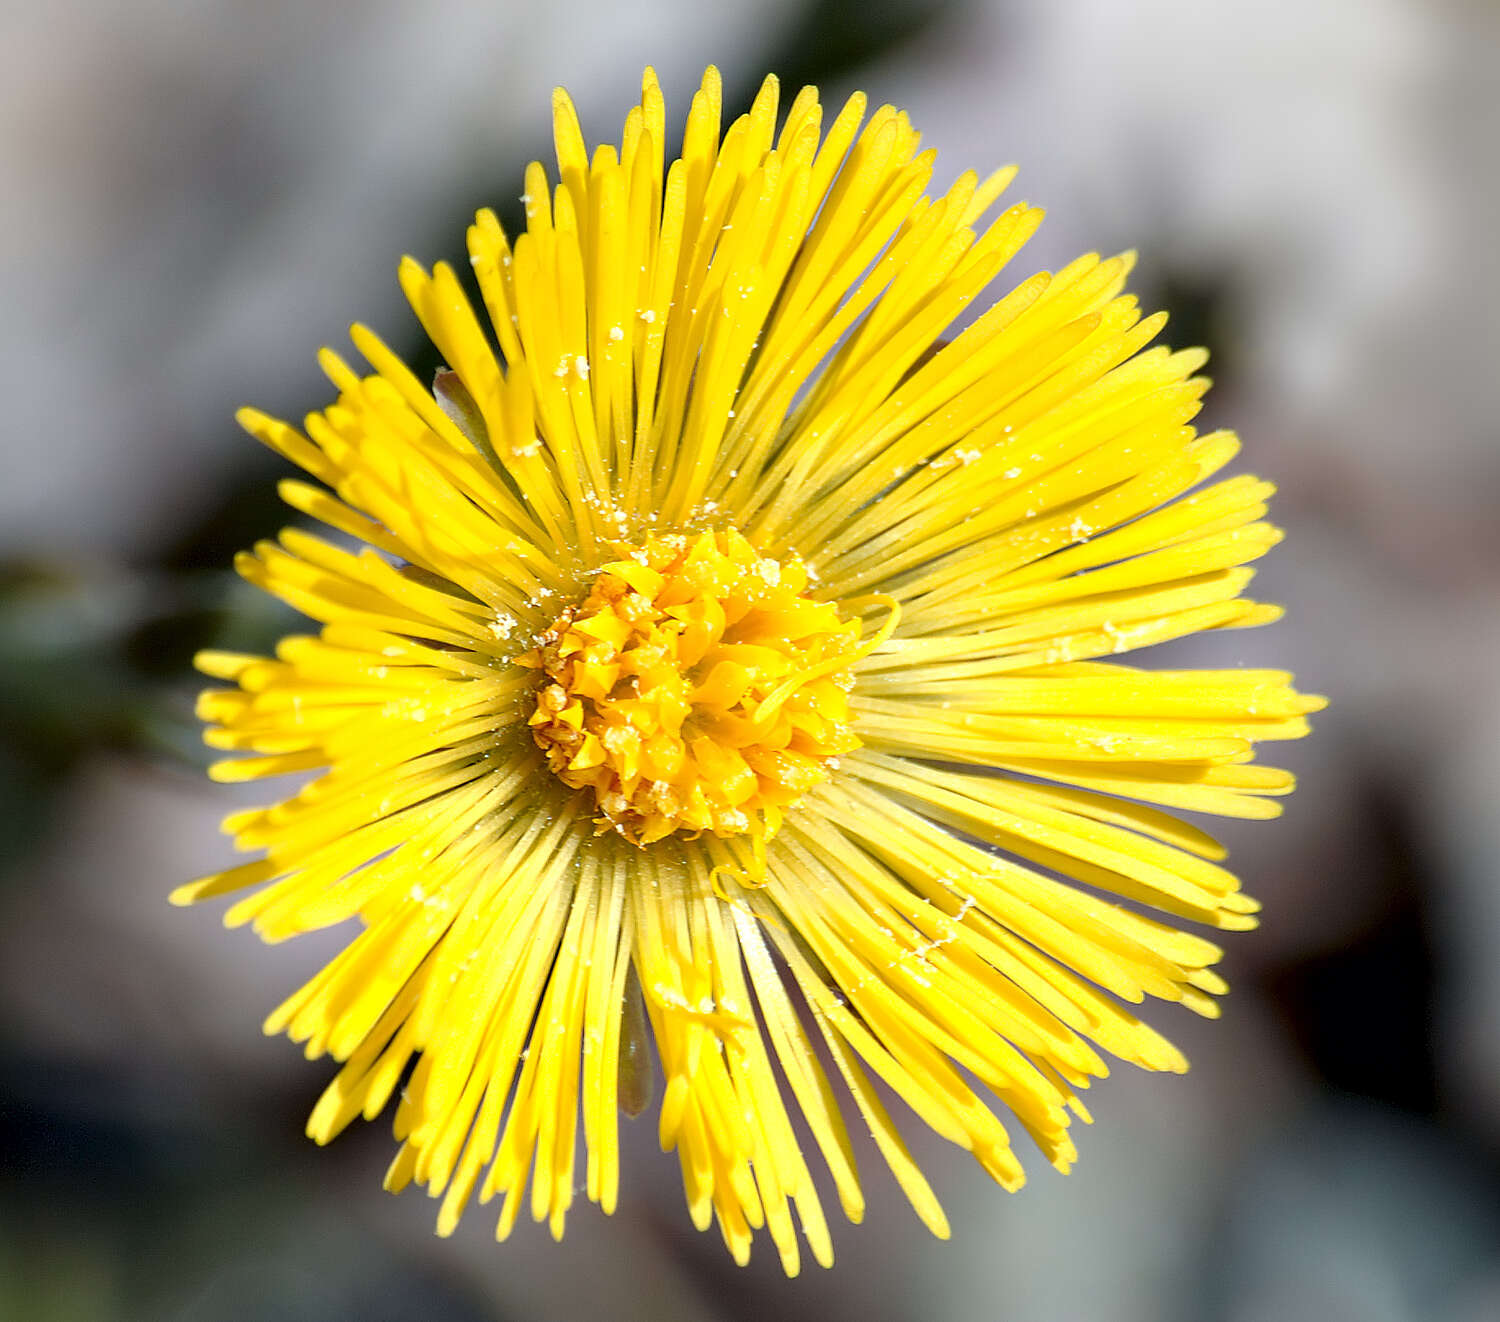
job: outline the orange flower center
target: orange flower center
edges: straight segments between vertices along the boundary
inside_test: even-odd
[[[778,828],[785,809],[828,776],[838,757],[860,746],[849,722],[850,665],[863,653],[859,620],[843,620],[834,605],[805,596],[809,574],[800,560],[778,561],[760,556],[739,532],[651,536],[627,558],[602,567],[583,602],[564,611],[521,662],[543,672],[529,726],[552,771],[568,786],[592,790],[600,815],[596,822],[642,846],[677,831],[766,838]]]

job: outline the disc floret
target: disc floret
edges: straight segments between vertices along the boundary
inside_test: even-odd
[[[552,770],[566,785],[593,791],[600,826],[643,846],[678,831],[767,838],[779,827],[783,811],[828,776],[837,758],[859,747],[849,714],[850,666],[861,653],[859,620],[842,618],[834,604],[810,598],[808,569],[800,560],[763,557],[733,529],[692,535],[655,535],[599,571],[584,601],[564,611],[521,662],[542,672],[529,725]]]

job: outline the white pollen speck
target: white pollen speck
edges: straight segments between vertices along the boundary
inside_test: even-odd
[[[587,380],[589,373],[589,364],[587,359],[584,355],[579,355],[574,358],[573,367],[580,379]]]
[[[655,311],[651,309],[644,309],[638,312],[639,319],[647,324],[653,324],[656,319]]]
[[[512,258],[508,253],[502,257],[502,265],[507,268],[511,266],[512,262]]]
[[[618,342],[624,340],[624,332],[622,326],[616,325],[611,327],[608,333],[608,337],[611,341]]]
[[[532,198],[529,192],[523,192],[520,196],[519,200],[525,205],[530,205]]]
[[[560,379],[565,378],[568,374],[570,366],[568,358],[565,354],[559,361],[558,365],[554,370],[554,376]]]
[[[1013,467],[1004,471],[1003,476],[1004,478],[1013,480],[1021,476],[1022,469],[1018,467]]]
[[[482,254],[471,254],[469,258],[470,265],[477,268],[481,263],[483,259]]]
[[[1092,530],[1091,526],[1085,522],[1080,517],[1074,519],[1070,525],[1068,531],[1070,538],[1075,541],[1085,541]]]

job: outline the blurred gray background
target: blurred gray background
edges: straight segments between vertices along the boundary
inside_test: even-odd
[[[70,0],[4,10],[0,89],[0,362],[6,406],[0,510],[0,1315],[20,1322],[623,1319],[993,1319],[997,1322],[1491,1322],[1500,1317],[1500,520],[1500,276],[1496,256],[1500,11],[1482,0],[603,0],[335,4],[317,0]],[[1334,702],[1309,742],[1283,750],[1304,781],[1281,822],[1229,827],[1234,863],[1267,908],[1262,930],[1230,941],[1231,997],[1217,1025],[1165,1010],[1155,1016],[1194,1060],[1185,1079],[1120,1073],[1097,1089],[1077,1171],[1005,1196],[962,1154],[912,1131],[956,1230],[947,1246],[928,1238],[873,1162],[867,1224],[834,1227],[838,1265],[786,1283],[764,1243],[745,1272],[687,1224],[675,1162],[657,1153],[650,1121],[626,1126],[625,1190],[615,1218],[577,1209],[560,1247],[529,1223],[498,1248],[485,1211],[439,1242],[426,1198],[378,1191],[392,1146],[385,1119],[318,1151],[300,1133],[330,1067],[258,1034],[259,1019],[338,943],[313,937],[272,949],[220,927],[216,908],[169,910],[166,891],[228,858],[216,824],[235,796],[202,780],[187,660],[198,645],[264,647],[289,621],[226,572],[232,550],[282,525],[272,486],[282,469],[231,424],[241,402],[295,417],[327,399],[313,352],[361,318],[428,363],[393,276],[399,254],[456,259],[475,206],[514,215],[524,161],[549,153],[549,88],[570,88],[592,141],[615,136],[646,62],[658,67],[675,123],[710,60],[736,114],[764,72],[902,105],[940,153],[937,180],[1017,160],[1018,192],[1051,211],[1014,277],[1092,249],[1141,248],[1136,290],[1174,315],[1166,339],[1214,350],[1208,422],[1241,431],[1245,466],[1282,484],[1272,515],[1290,532],[1256,587],[1291,610],[1274,629],[1201,644],[1197,659],[1288,666]]]

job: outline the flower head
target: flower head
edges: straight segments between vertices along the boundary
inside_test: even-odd
[[[1196,434],[1204,354],[1147,347],[1164,324],[1121,293],[1132,259],[1090,257],[1025,280],[944,341],[1039,224],[1026,203],[993,213],[1012,170],[926,195],[933,162],[903,114],[853,98],[825,127],[814,91],[799,93],[778,128],[775,79],[721,138],[719,76],[710,69],[691,105],[681,158],[664,171],[663,97],[649,72],[620,145],[587,152],[568,98],[554,101],[559,184],[533,164],[526,177],[527,228],[512,244],[487,210],[467,233],[486,326],[452,268],[402,262],[401,285],[447,365],[429,391],[370,330],[352,328],[368,373],[322,352],[338,400],[298,429],[249,409],[240,421],[322,485],[283,481],[287,502],[340,537],[292,529],[239,558],[240,572],[322,624],[266,657],[205,652],[202,710],[220,781],[312,772],[288,798],[224,824],[255,860],[178,889],[180,903],[248,889],[226,915],[274,941],[357,917],[363,931],[266,1023],[343,1064],[308,1122],[317,1142],[383,1110],[404,1077],[388,1188],[418,1181],[443,1198],[438,1230],[449,1233],[470,1196],[503,1195],[502,1238],[524,1205],[561,1235],[581,1161],[587,1196],[612,1211],[619,1181],[618,1113],[645,1106],[649,1035],[664,1078],[658,1136],[679,1154],[692,1220],[718,1226],[739,1261],[764,1226],[789,1273],[800,1264],[794,1213],[816,1261],[832,1260],[829,1234],[796,1114],[850,1219],[865,1208],[845,1116],[851,1104],[919,1216],[941,1236],[946,1220],[874,1081],[1012,1190],[1025,1180],[1009,1126],[1024,1128],[1059,1170],[1075,1159],[1068,1123],[1108,1057],[1179,1072],[1185,1059],[1129,1008],[1152,996],[1214,1015],[1219,948],[1172,921],[1243,930],[1255,914],[1213,839],[1162,809],[1269,818],[1292,777],[1250,762],[1256,741],[1299,737],[1317,706],[1277,670],[1139,670],[1116,656],[1196,631],[1261,625],[1279,613],[1240,595],[1277,532],[1262,520],[1271,486],[1248,476],[1208,481],[1239,449],[1230,433]]]

